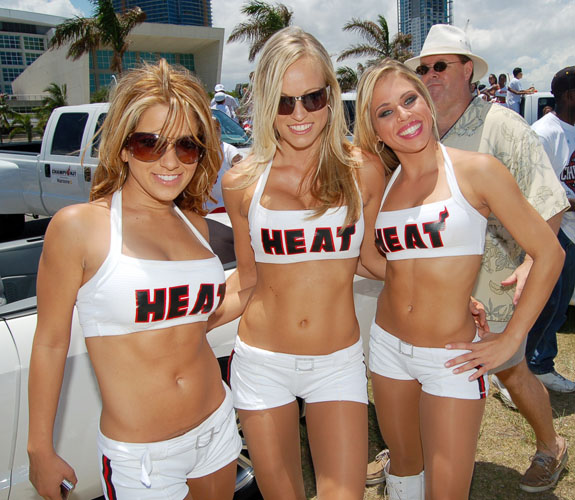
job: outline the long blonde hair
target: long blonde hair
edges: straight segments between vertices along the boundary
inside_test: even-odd
[[[205,150],[205,154],[199,163],[190,182],[175,201],[180,208],[191,210],[202,215],[206,213],[205,205],[218,174],[222,159],[219,138],[213,123],[208,97],[200,81],[183,68],[172,67],[163,58],[156,64],[145,64],[128,72],[121,78],[113,92],[109,110],[101,129],[101,137],[99,149],[99,163],[96,170],[89,199],[94,200],[122,189],[128,175],[128,166],[120,157],[128,136],[135,130],[142,115],[148,109],[158,104],[167,105],[168,113],[160,135],[169,136],[170,130],[182,123],[186,124],[192,132],[197,129],[194,138]]]
[[[360,218],[361,200],[355,180],[354,169],[357,163],[353,160],[351,144],[344,138],[348,134],[341,97],[341,93],[329,54],[316,38],[297,27],[288,27],[274,34],[265,44],[254,75],[253,84],[253,133],[254,141],[252,149],[251,166],[247,171],[246,186],[258,178],[281,146],[274,125],[277,115],[284,75],[289,66],[304,57],[312,58],[325,79],[326,86],[330,87],[328,102],[328,121],[322,133],[318,157],[318,167],[311,174],[310,190],[313,198],[320,202],[320,206],[314,209],[314,217],[318,217],[334,206],[348,206],[345,225],[351,225]]]
[[[436,111],[431,97],[426,87],[414,71],[398,61],[387,58],[369,68],[362,76],[358,85],[356,104],[356,118],[354,132],[354,144],[363,150],[378,155],[389,172],[395,169],[399,163],[398,159],[394,151],[384,143],[379,141],[371,118],[371,106],[375,87],[378,82],[392,74],[396,74],[413,84],[417,93],[424,99],[431,111],[433,123],[433,131],[435,138],[439,141],[439,136],[436,121]]]

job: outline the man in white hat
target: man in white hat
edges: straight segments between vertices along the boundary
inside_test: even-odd
[[[558,181],[539,139],[520,116],[504,107],[493,105],[471,95],[470,83],[481,79],[487,72],[488,66],[484,59],[472,53],[469,40],[465,32],[451,25],[434,25],[429,32],[419,56],[408,60],[405,64],[416,71],[428,88],[436,107],[438,118],[437,123],[442,143],[455,148],[492,154],[505,164],[516,179],[523,194],[554,230],[558,231],[563,211],[569,207],[564,190]],[[494,370],[498,378],[493,377],[494,385],[503,383],[510,394],[510,400],[527,420],[535,432],[537,451],[529,468],[520,480],[520,488],[529,492],[540,492],[554,487],[567,460],[567,442],[555,432],[548,393],[543,385],[529,370],[525,361],[525,345],[509,362]],[[523,261],[522,250],[494,216],[489,217],[484,258],[474,294],[485,306],[491,332],[500,333],[505,329],[520,295],[531,264],[531,258],[526,255]],[[510,287],[517,284],[515,292]]]
[[[234,117],[237,115],[236,111],[239,106],[238,102],[233,96],[226,93],[224,84],[219,83],[215,85],[214,90],[215,94],[211,101],[210,105],[213,107],[216,102],[216,95],[221,96],[222,93],[225,97],[224,104],[229,107]],[[216,103],[221,105],[221,100]]]

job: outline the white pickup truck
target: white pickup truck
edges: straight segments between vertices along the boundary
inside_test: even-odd
[[[109,106],[108,102],[56,108],[50,117],[41,143],[15,143],[0,145],[0,241],[21,237],[24,227],[25,214],[51,216],[58,210],[67,205],[87,201],[91,187],[91,182],[97,163],[97,143],[91,144],[96,132],[105,118]],[[220,121],[223,141],[239,147],[248,147],[249,138],[241,127],[221,111],[212,110],[213,115]]]

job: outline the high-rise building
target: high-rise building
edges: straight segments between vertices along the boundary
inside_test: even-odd
[[[212,26],[211,0],[113,0],[114,9],[119,12],[138,6],[147,14],[146,22],[153,23],[174,24],[179,25]]]
[[[432,25],[437,24],[453,24],[453,9],[452,0],[397,0],[398,24],[399,33],[412,35],[412,43],[410,49],[415,56],[419,55],[426,37]]]

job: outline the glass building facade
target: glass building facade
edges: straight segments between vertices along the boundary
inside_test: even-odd
[[[12,86],[11,82],[16,78],[47,49],[48,36],[47,36],[50,26],[31,23],[19,22],[12,22],[0,20],[0,92],[7,94],[12,94]]]
[[[412,38],[411,50],[415,56],[419,55],[426,37],[432,25],[437,24],[453,24],[453,9],[452,0],[397,0],[398,22],[398,28],[400,33],[407,34],[411,34]]]
[[[146,22],[153,23],[160,23],[180,25],[212,26],[211,0],[113,0],[114,9],[119,12],[138,6],[146,13]]]
[[[181,65],[190,71],[195,73],[194,55],[187,53],[144,52],[134,51],[129,51],[124,54],[122,61],[122,65],[124,70],[136,67],[143,62],[154,63],[163,57],[168,63]],[[112,59],[113,52],[109,50],[98,50],[94,58],[91,53],[89,56],[90,78],[90,94],[104,86],[109,86],[113,79],[113,74],[110,69],[110,63]]]

